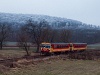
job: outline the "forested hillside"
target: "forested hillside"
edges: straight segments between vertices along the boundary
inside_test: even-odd
[[[45,25],[45,23],[48,25],[49,29],[50,32],[52,29],[55,30],[53,34],[51,35],[56,35],[52,37],[54,37],[52,42],[85,42],[90,44],[91,43],[99,43],[100,41],[99,36],[100,38],[99,32],[100,34],[100,27],[95,25],[87,24],[83,23],[79,21],[70,19],[57,17],[53,17],[45,15],[25,14],[16,14],[4,13],[0,13],[0,25],[8,25],[12,28],[10,28],[12,32],[11,31],[10,36],[3,40],[8,41],[17,41],[16,38],[17,35],[18,37],[17,33],[18,34],[20,28],[25,25],[29,22],[29,20],[33,21],[32,23],[37,25],[41,23],[43,20]],[[65,38],[62,38],[66,40],[67,41],[62,40],[64,41],[61,40],[62,36]],[[64,37],[64,32],[66,32],[66,34]],[[67,31],[62,31],[62,30],[66,30]],[[1,27],[0,31],[2,29]]]

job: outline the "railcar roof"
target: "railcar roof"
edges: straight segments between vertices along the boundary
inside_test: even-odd
[[[75,44],[88,44],[86,43],[72,43]]]
[[[71,44],[69,43],[50,43],[53,44]]]
[[[40,43],[43,44],[71,44],[69,43]]]
[[[44,44],[72,44],[70,43],[41,43]],[[86,43],[71,43],[74,44],[88,44]]]

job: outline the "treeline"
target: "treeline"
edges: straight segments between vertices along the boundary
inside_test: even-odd
[[[73,42],[84,42],[90,44],[100,43],[100,30],[92,29],[82,29],[84,30],[80,29],[76,29],[78,30],[73,30],[72,33],[70,41]]]
[[[29,42],[37,45],[37,52],[39,49],[40,43],[43,42],[61,42],[65,43],[72,42],[84,42],[89,44],[94,43],[99,43],[100,39],[99,39],[100,37],[99,32],[100,34],[100,30],[90,29],[77,29],[75,28],[74,30],[74,26],[72,29],[64,28],[63,28],[59,26],[59,28],[56,28],[52,26],[54,25],[49,25],[49,23],[45,20],[38,21],[34,21],[30,19],[31,20],[27,20],[26,23],[16,26],[12,25],[14,24],[12,23],[13,24],[5,22],[1,23],[0,24],[0,48],[1,50],[4,44],[5,46],[5,41],[16,42],[18,42],[18,46],[26,50],[26,52],[29,48],[30,47]]]
[[[26,50],[26,51],[28,55],[28,51],[30,46],[29,42],[30,42],[37,45],[37,52],[38,52],[40,45],[42,42],[67,42],[65,43],[69,42],[70,34],[71,34],[69,30],[63,29],[55,29],[51,27],[50,26],[48,22],[44,20],[41,20],[40,22],[29,20],[25,23],[26,24],[19,26],[21,27],[14,28],[13,25],[9,25],[8,23],[0,23],[0,48],[1,50],[5,42],[6,41],[10,41],[14,40],[19,43],[16,44],[23,49]]]

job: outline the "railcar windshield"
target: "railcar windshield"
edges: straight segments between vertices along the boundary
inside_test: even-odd
[[[42,48],[50,48],[50,45],[41,45]]]

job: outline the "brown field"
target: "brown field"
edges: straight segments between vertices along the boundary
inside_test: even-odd
[[[22,50],[18,48],[15,48],[13,51],[11,48],[7,49],[6,48],[2,50],[0,50],[0,75],[100,75],[100,51],[98,50],[88,50],[84,52],[80,53],[63,54],[59,55],[49,56],[36,58],[34,58],[40,56],[38,55],[40,54],[36,53],[31,52],[34,51],[35,48],[34,47],[31,51],[30,49],[31,56],[30,57],[26,57],[23,55],[26,55],[25,51]]]
[[[29,61],[24,59],[22,60],[18,60],[20,61],[16,62],[17,66],[14,68],[10,68],[10,69],[3,66],[0,66],[5,69],[1,71],[5,71],[0,74],[1,75],[100,75],[100,60],[96,61],[92,60],[77,60],[71,59],[73,60],[65,59],[67,60],[63,59],[62,59],[57,56],[55,60],[53,57],[53,59],[34,61],[30,60],[32,61],[28,63],[28,62]],[[25,63],[26,61],[27,63]]]

